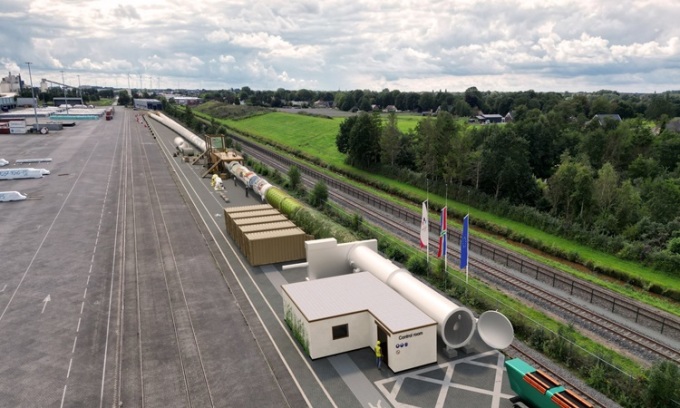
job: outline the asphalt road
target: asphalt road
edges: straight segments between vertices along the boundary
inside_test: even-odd
[[[242,309],[217,266],[206,239],[180,194],[162,152],[143,124],[134,121],[134,111],[119,109],[115,120],[79,122],[76,127],[47,135],[8,136],[2,140],[2,156],[11,161],[22,158],[53,157],[53,162],[33,165],[51,170],[51,175],[39,180],[0,181],[0,189],[27,192],[29,201],[1,204],[0,219],[0,407],[86,407],[135,406],[161,407],[252,406],[306,406],[300,392],[283,378],[277,378],[262,350],[270,345],[255,339]]]

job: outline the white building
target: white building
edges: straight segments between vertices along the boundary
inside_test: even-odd
[[[367,271],[334,277],[282,285],[282,290],[285,319],[295,335],[312,359],[319,358],[367,347],[375,348],[376,340],[381,340],[384,363],[397,372],[436,362],[437,323],[400,295]]]
[[[498,311],[486,311],[476,318],[469,309],[454,303],[446,296],[433,289],[404,269],[378,254],[376,239],[339,244],[334,238],[305,241],[306,263],[293,265],[284,268],[306,268],[308,281],[281,285],[285,320],[296,338],[312,359],[333,355],[365,347],[375,348],[376,340],[381,340],[385,363],[396,372],[436,362],[438,335],[449,350],[465,347],[476,332],[486,346],[497,349],[504,349],[512,343],[514,332],[511,322]]]

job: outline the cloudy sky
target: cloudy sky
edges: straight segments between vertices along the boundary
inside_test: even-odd
[[[67,84],[85,84],[127,87],[128,77],[133,88],[142,87],[226,89],[230,88],[342,90],[355,89],[418,91],[440,90],[463,91],[472,85],[481,90],[593,91],[603,89],[631,92],[660,92],[680,89],[680,0],[394,0],[284,0],[0,0],[0,66],[5,72],[20,73],[28,80],[26,61],[30,61],[35,86],[43,78],[61,82],[62,71]]]

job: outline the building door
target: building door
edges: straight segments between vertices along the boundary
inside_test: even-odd
[[[377,340],[379,340],[381,344],[382,357],[384,362],[386,366],[389,366],[387,350],[388,350],[388,346],[387,339],[388,341],[388,336],[385,330],[381,326],[381,325],[376,322],[377,332]]]

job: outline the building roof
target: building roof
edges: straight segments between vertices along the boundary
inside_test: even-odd
[[[350,274],[283,285],[284,290],[309,322],[350,314],[368,311],[390,331],[396,333],[424,326],[436,325],[435,321],[384,283],[367,271]]]
[[[594,115],[593,119],[597,119],[599,121],[600,125],[604,125],[606,120],[612,120],[617,122],[621,122],[623,120],[622,119],[619,114],[598,114]]]

